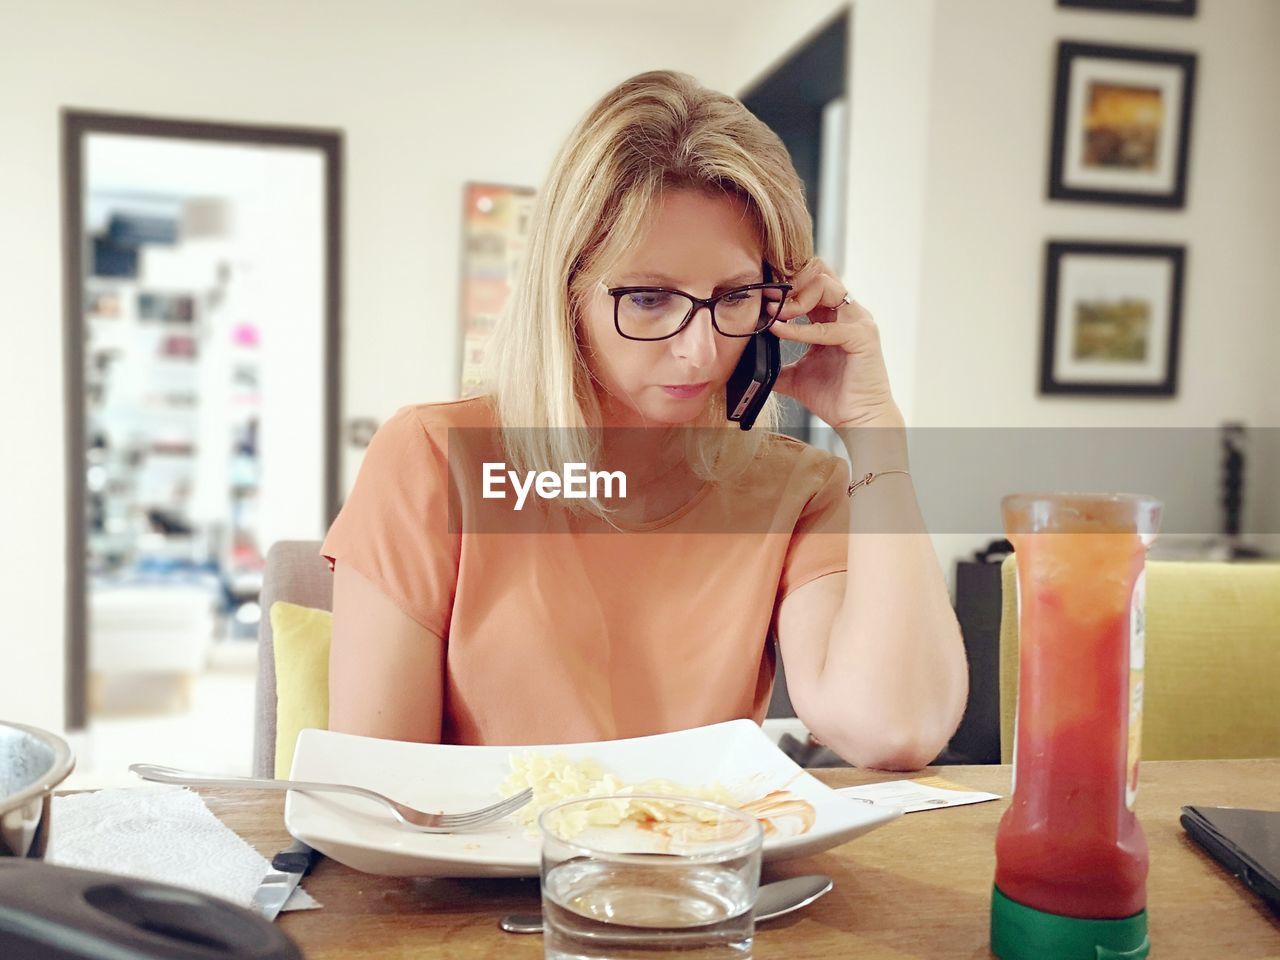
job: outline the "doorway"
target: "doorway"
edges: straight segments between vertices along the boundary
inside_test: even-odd
[[[227,772],[248,772],[257,627],[263,612],[257,604],[266,549],[277,539],[316,539],[337,512],[342,138],[334,131],[219,124],[67,111],[63,123],[67,544],[67,726],[70,731],[103,730],[124,741],[144,730],[153,755],[167,737],[174,749],[205,734],[191,725],[202,716],[226,751],[207,760]],[[114,748],[95,733],[88,740],[90,766],[112,767]]]
[[[847,9],[831,19],[739,97],[746,107],[777,134],[785,146],[804,185],[806,202],[815,227],[815,254],[837,270],[843,265],[844,210],[846,193],[847,89],[847,64],[850,17]],[[788,397],[780,397],[782,417],[780,431],[806,441],[813,440],[810,414]],[[804,352],[803,345],[783,342],[783,362],[791,362]]]

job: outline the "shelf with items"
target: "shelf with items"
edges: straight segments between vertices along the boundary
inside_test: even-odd
[[[247,603],[260,587],[263,558],[259,544],[260,462],[257,428],[262,416],[262,354],[259,323],[244,313],[245,302],[225,276],[196,291],[153,282],[194,275],[171,265],[150,278],[91,278],[86,281],[86,397],[90,432],[103,440],[90,469],[96,471],[97,484],[90,507],[98,522],[90,530],[89,549],[98,569],[113,568],[120,574],[195,567],[215,571],[223,583],[229,611]]]
[[[178,541],[192,529],[188,515],[199,449],[199,334],[198,297],[188,293],[169,297],[181,306],[166,314],[154,308],[155,294],[134,278],[92,278],[85,279],[85,381],[89,527],[88,546],[90,569],[99,573],[131,567],[155,550],[155,544],[169,538]]]

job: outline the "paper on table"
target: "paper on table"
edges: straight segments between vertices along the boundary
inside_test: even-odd
[[[901,808],[904,813],[911,813],[982,802],[1001,798],[998,794],[967,790],[940,777],[929,777],[916,780],[902,780],[835,789],[836,794],[881,806],[891,806]]]
[[[107,872],[195,889],[250,908],[258,886],[271,864],[250,845],[215,817],[198,795],[183,787],[109,789],[54,797],[50,846],[45,858],[49,862],[77,868]],[[298,886],[283,910],[312,909],[321,905]]]

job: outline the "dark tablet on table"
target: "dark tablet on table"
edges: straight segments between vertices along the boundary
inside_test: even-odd
[[[1222,807],[1188,805],[1182,807],[1181,824],[1191,837],[1247,887],[1261,897],[1275,913],[1280,914],[1280,811],[1268,811]]]

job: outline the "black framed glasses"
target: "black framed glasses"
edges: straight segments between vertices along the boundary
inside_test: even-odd
[[[759,283],[734,288],[705,300],[676,289],[650,286],[629,286],[609,288],[607,292],[614,298],[614,318],[616,331],[627,340],[656,341],[674,337],[689,324],[700,308],[707,307],[713,327],[722,336],[739,338],[752,336],[768,329],[776,320],[793,285],[784,283]]]

